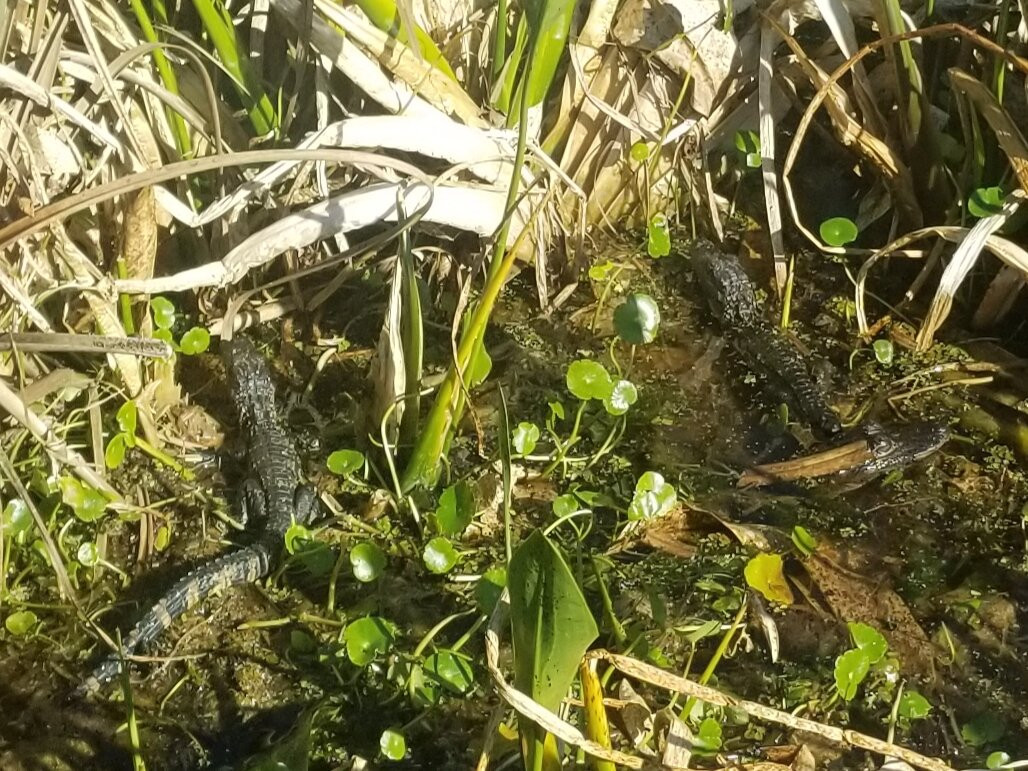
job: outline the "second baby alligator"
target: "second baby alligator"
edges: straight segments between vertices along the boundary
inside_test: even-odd
[[[239,491],[240,508],[247,526],[259,528],[253,543],[214,559],[184,576],[152,607],[123,639],[122,648],[127,655],[152,642],[180,616],[214,592],[238,585],[252,583],[267,575],[281,551],[285,533],[294,522],[304,524],[313,520],[320,509],[314,489],[301,481],[300,462],[293,443],[276,409],[274,387],[266,361],[247,338],[237,338],[222,345],[232,395],[247,450],[248,472]],[[75,692],[80,696],[96,692],[121,671],[121,657],[113,654],[100,663]]]
[[[732,255],[719,251],[711,243],[700,241],[695,244],[691,254],[691,264],[712,313],[748,366],[766,379],[778,395],[825,439],[836,440],[844,434],[842,423],[811,373],[806,359],[779,330],[764,317],[757,303],[754,285],[737,259]],[[870,422],[861,426],[861,433],[867,444],[870,458],[858,467],[843,470],[850,474],[877,474],[905,466],[938,450],[950,437],[945,424],[929,421],[889,428]]]

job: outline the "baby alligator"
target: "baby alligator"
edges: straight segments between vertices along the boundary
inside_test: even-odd
[[[284,535],[293,522],[308,523],[316,516],[319,508],[314,488],[301,482],[299,457],[276,410],[274,387],[266,362],[247,338],[237,338],[222,345],[228,371],[232,395],[239,417],[239,424],[246,442],[249,471],[240,488],[240,506],[244,523],[260,528],[255,541],[249,545],[214,559],[183,577],[151,608],[122,641],[124,653],[131,653],[153,641],[180,616],[214,592],[238,585],[252,583],[268,574],[282,547]],[[95,693],[121,671],[121,657],[112,654],[102,662],[75,692],[79,696]]]
[[[709,242],[697,242],[690,260],[713,315],[750,367],[765,377],[801,417],[826,438],[841,437],[844,428],[811,374],[806,360],[773,325],[766,320],[758,308],[753,284],[739,263],[733,256],[720,252]],[[861,431],[871,457],[856,468],[842,470],[847,474],[877,474],[908,465],[935,452],[949,439],[949,430],[944,424],[933,422],[921,422],[887,429],[875,423],[863,424]]]

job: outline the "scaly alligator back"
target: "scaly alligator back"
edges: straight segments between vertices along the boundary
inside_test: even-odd
[[[198,604],[211,594],[238,585],[252,583],[268,573],[271,561],[269,548],[259,543],[217,558],[184,576],[155,604],[122,641],[122,647],[127,652],[131,652],[152,642],[173,624],[176,619]],[[77,688],[76,695],[84,696],[97,691],[121,672],[121,658],[112,654],[96,667],[89,678]]]
[[[754,286],[740,264],[733,256],[720,252],[709,242],[697,242],[691,258],[695,273],[712,312],[725,333],[731,338],[735,347],[757,373],[765,377],[806,422],[828,437],[838,436],[843,430],[838,417],[810,372],[806,359],[761,313],[756,301]]]

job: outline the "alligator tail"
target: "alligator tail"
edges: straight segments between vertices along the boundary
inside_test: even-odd
[[[252,583],[268,573],[270,565],[270,551],[260,543],[217,558],[184,576],[151,608],[122,641],[122,648],[126,654],[131,654],[138,648],[146,646],[172,625],[175,620],[213,593],[238,585]],[[95,693],[120,673],[122,658],[117,654],[112,654],[97,666],[92,673],[75,691],[75,696],[82,697]]]

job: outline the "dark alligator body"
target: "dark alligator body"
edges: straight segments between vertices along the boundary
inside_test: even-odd
[[[724,332],[750,368],[768,380],[769,384],[799,416],[825,439],[834,440],[843,436],[844,430],[839,418],[811,373],[807,359],[761,312],[756,299],[754,285],[737,259],[732,255],[720,251],[709,242],[698,241],[691,251],[691,263],[711,311]],[[845,474],[864,475],[879,474],[908,465],[935,452],[949,439],[949,428],[942,423],[928,421],[886,428],[870,421],[859,428],[861,437],[866,440],[872,458],[856,468],[843,470]]]
[[[303,524],[312,521],[320,509],[314,489],[301,481],[300,461],[294,446],[276,410],[274,386],[266,362],[248,338],[237,338],[223,344],[222,351],[228,371],[232,395],[247,448],[248,473],[241,485],[239,501],[245,524],[257,532],[254,542],[233,552],[215,558],[184,576],[154,605],[122,640],[122,648],[127,655],[150,643],[171,626],[174,620],[215,592],[237,585],[252,583],[267,575],[281,552],[285,533],[294,521]],[[121,672],[121,657],[113,654],[99,664],[88,679],[77,688],[76,695],[83,696],[96,692]]]

